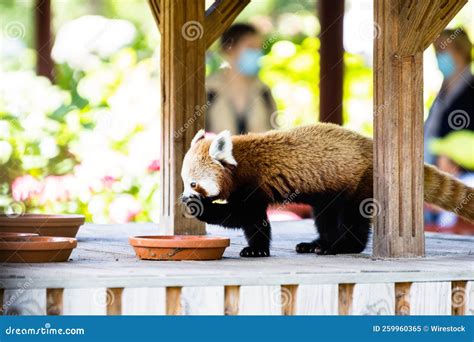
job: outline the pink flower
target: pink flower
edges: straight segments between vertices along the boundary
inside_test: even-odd
[[[12,184],[12,191],[13,199],[17,201],[23,201],[28,199],[40,193],[42,189],[42,185],[40,182],[30,175],[20,176],[20,177],[16,178]]]
[[[113,223],[125,223],[129,222],[135,218],[135,216],[139,214],[141,210],[141,205],[133,196],[128,194],[124,194],[119,196],[115,198],[109,206],[109,215]]]
[[[63,176],[48,176],[44,179],[42,191],[41,191],[39,200],[41,204],[48,202],[62,201],[66,201],[72,198],[76,192],[77,184],[76,178],[72,175],[65,175]]]
[[[102,181],[105,187],[110,187],[115,183],[116,179],[115,177],[108,175],[107,175],[102,178]]]
[[[155,159],[149,164],[148,169],[149,172],[160,171],[161,167],[161,161],[159,159]]]
[[[27,175],[16,178],[12,185],[12,192],[14,200],[19,201],[35,198],[39,198],[39,202],[43,204],[47,202],[66,201],[72,198],[76,192],[78,184],[76,179],[73,175],[55,176],[48,176],[41,182],[30,175]]]

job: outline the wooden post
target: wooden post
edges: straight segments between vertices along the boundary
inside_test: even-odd
[[[335,0],[331,1],[323,0],[318,0],[319,9],[318,13],[320,24],[320,91],[319,120],[322,122],[330,122],[342,125],[343,121],[342,111],[343,107],[343,75],[344,65],[343,30],[344,8],[344,0]]]
[[[178,198],[183,190],[183,186],[180,174],[184,156],[190,146],[191,141],[197,131],[205,126],[205,52],[207,48],[231,23],[249,1],[218,0],[205,12],[205,0],[188,0],[184,1],[162,0],[149,0],[152,11],[161,33],[161,73],[162,95],[162,116],[161,157],[162,165],[161,174],[162,200],[160,220],[160,225],[166,229],[173,229],[174,234],[205,234],[205,225],[201,222],[185,216]]]
[[[381,213],[375,217],[374,248],[374,257],[411,257],[424,255],[423,209],[423,97],[422,62],[423,52],[462,7],[466,0],[438,0],[428,1],[392,0],[375,0],[375,24],[376,38],[374,44],[374,79],[375,85],[374,114],[374,198]]]
[[[203,28],[205,8],[205,0],[186,1],[186,5],[177,1],[161,1],[163,10],[161,17],[161,69],[162,91],[162,109],[163,113],[161,122],[162,132],[162,168],[161,174],[162,200],[160,225],[166,229],[173,228],[175,234],[205,234],[205,224],[189,218],[185,217],[178,199],[183,190],[183,186],[180,174],[183,158],[190,145],[193,135],[200,129],[204,127],[204,114],[197,109],[205,103],[205,41],[203,37]]]
[[[53,41],[51,31],[51,0],[37,0],[35,6],[35,21],[36,28],[35,32],[36,38],[37,70],[38,75],[44,76],[53,81],[54,76],[54,62],[52,61],[51,54],[52,45]]]

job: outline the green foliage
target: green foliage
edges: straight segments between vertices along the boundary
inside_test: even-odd
[[[94,57],[96,62],[86,69],[81,69],[66,63],[56,65],[55,85],[45,78],[36,76],[32,71],[20,71],[14,66],[0,73],[0,211],[17,210],[19,205],[29,212],[83,213],[89,221],[100,222],[156,221],[158,214],[159,165],[158,160],[159,141],[157,137],[159,117],[159,73],[151,57],[154,50],[148,43],[144,34],[140,32],[131,43],[106,57],[97,57],[92,51],[88,57]]]

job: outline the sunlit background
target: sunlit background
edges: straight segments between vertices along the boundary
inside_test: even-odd
[[[83,213],[88,220],[96,223],[157,221],[159,211],[160,133],[159,120],[160,106],[159,61],[160,37],[148,4],[143,0],[114,1],[110,0],[52,1],[54,42],[52,54],[56,67],[54,83],[35,74],[34,28],[33,1],[0,0],[0,205],[3,209],[45,212]],[[265,36],[263,66],[259,75],[270,87],[288,126],[293,126],[317,122],[319,99],[319,23],[317,19],[315,1],[254,0],[237,19],[255,24]],[[345,65],[344,90],[344,125],[367,135],[372,135],[372,44],[374,32],[372,0],[346,0],[344,29]],[[425,54],[425,108],[429,107],[439,89],[442,78],[436,66],[434,52],[430,47]],[[474,5],[470,1],[448,27],[462,26],[474,37]],[[207,73],[211,74],[221,66],[222,60],[214,45],[207,54]]]

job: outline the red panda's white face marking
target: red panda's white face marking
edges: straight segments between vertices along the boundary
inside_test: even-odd
[[[183,198],[196,196],[209,197],[215,197],[219,198],[224,193],[228,193],[229,189],[225,189],[229,184],[229,169],[225,167],[226,164],[236,166],[237,164],[232,154],[232,141],[229,131],[220,132],[212,141],[204,140],[204,131],[200,130],[193,139],[190,150],[186,154],[183,163],[181,175],[184,185]]]

